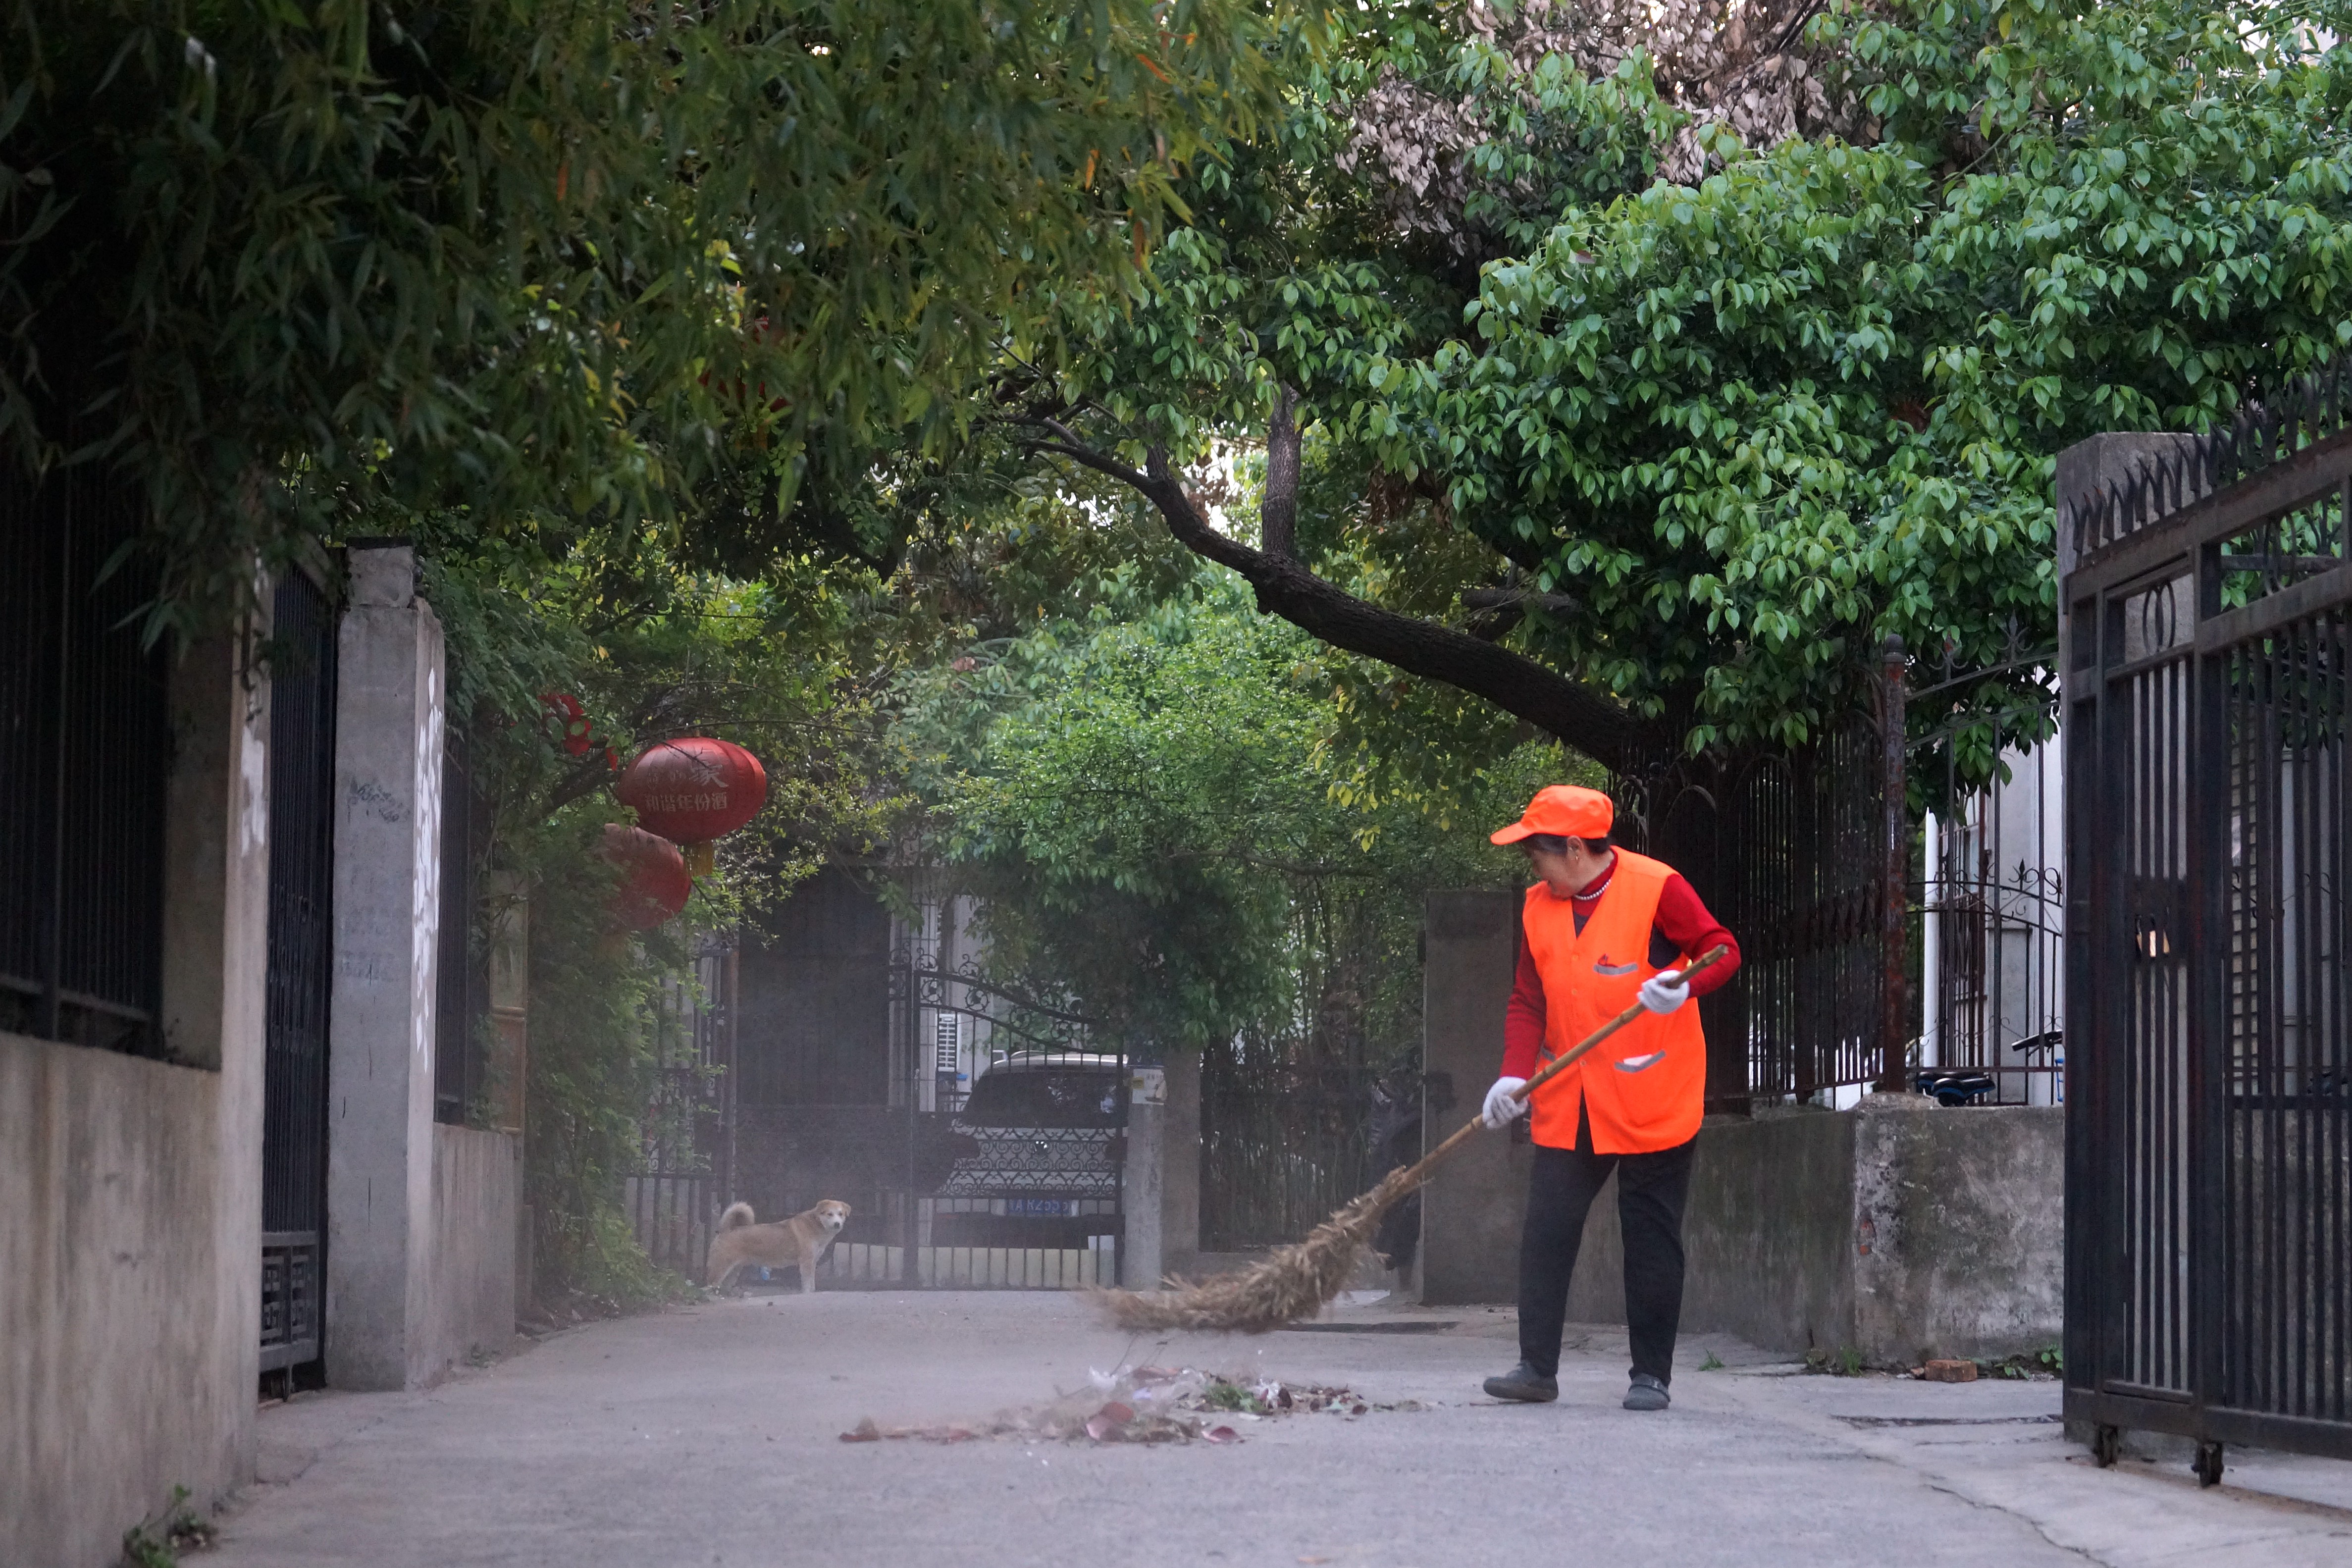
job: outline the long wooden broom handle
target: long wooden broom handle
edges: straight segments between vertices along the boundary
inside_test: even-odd
[[[1513,1093],[1515,1099],[1524,1101],[1552,1078],[1584,1057],[1614,1034],[1639,1017],[1646,1010],[1638,1001],[1544,1068]],[[1427,1173],[1484,1126],[1482,1114],[1474,1114],[1468,1122],[1408,1170],[1405,1179],[1409,1185],[1418,1185]],[[1729,950],[1719,944],[1679,972],[1685,980],[1727,957]]]

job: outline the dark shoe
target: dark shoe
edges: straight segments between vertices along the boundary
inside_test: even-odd
[[[1665,1384],[1652,1374],[1637,1373],[1632,1376],[1631,1385],[1623,1403],[1623,1408],[1637,1411],[1657,1411],[1668,1408],[1670,1398]]]
[[[1555,1401],[1558,1397],[1559,1387],[1556,1377],[1538,1373],[1524,1360],[1509,1373],[1485,1380],[1484,1390],[1491,1397],[1507,1401],[1538,1403]]]

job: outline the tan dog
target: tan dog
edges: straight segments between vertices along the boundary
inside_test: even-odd
[[[850,1217],[850,1205],[829,1198],[783,1221],[759,1224],[751,1205],[740,1201],[730,1205],[721,1214],[709,1248],[704,1277],[710,1289],[723,1289],[740,1269],[749,1265],[798,1268],[803,1293],[814,1293],[816,1266]]]

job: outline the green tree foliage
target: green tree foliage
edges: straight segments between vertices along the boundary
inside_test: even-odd
[[[530,871],[530,1047],[526,1086],[525,1194],[533,1218],[533,1298],[548,1300],[571,1292],[617,1306],[643,1305],[670,1289],[636,1242],[624,1201],[625,1177],[642,1160],[642,1122],[655,1094],[662,1040],[664,983],[685,984],[691,973],[691,952],[682,933],[665,927],[639,935],[614,931],[607,912],[615,878],[595,853],[596,825],[583,813],[570,820],[543,825],[511,857]]]
[[[532,515],[630,520],[749,512],[772,543],[804,474],[855,475],[882,440],[935,441],[966,407],[959,399],[1046,279],[1083,279],[1116,295],[1181,208],[1173,183],[1207,138],[1245,130],[1269,92],[1288,24],[1234,0],[955,5],[913,0],[9,0],[0,31],[0,437],[26,470],[97,458],[143,488],[157,520],[170,604],[234,602],[247,577],[240,554],[303,533],[358,532],[378,510],[468,508],[482,532]]]
[[[1347,595],[1400,616],[1351,627],[1355,650],[1438,673],[1507,710],[1544,674],[1426,655],[1432,622],[1517,649],[1621,707],[1659,740],[1697,748],[1801,742],[1857,704],[1879,639],[1895,632],[1932,668],[1985,668],[2048,644],[2054,613],[2053,458],[2066,444],[2105,428],[2201,428],[2352,342],[2352,163],[2341,16],[2284,6],[1894,0],[1834,5],[1811,26],[1807,58],[1851,137],[1790,137],[1761,150],[1661,101],[1650,61],[1637,53],[1601,76],[1511,54],[1450,16],[1365,32],[1302,93],[1289,122],[1198,177],[1197,221],[1160,252],[1148,307],[1090,316],[1095,353],[1040,399],[1033,448],[1139,467],[1156,446],[1179,464],[1296,419],[1308,427],[1294,542],[1262,538],[1263,554],[1192,538],[1249,575],[1265,604],[1306,623],[1335,605],[1281,566],[1283,543]],[[1438,130],[1469,144],[1459,180],[1378,197],[1379,172],[1346,153],[1420,133],[1379,117],[1395,82],[1464,108]],[[2045,732],[2049,696],[2024,670],[1962,688],[1957,715],[1962,774],[1983,777],[1998,745]],[[1385,709],[1507,745],[1517,735],[1444,700],[1394,699],[1360,673],[1355,710],[1375,729]],[[1449,533],[1475,542],[1433,573],[1417,561]],[[1703,166],[1683,184],[1652,177],[1685,150]]]
[[[552,562],[518,542],[471,541],[460,521],[427,520],[425,590],[447,632],[451,704],[475,788],[491,820],[483,867],[513,874],[528,900],[530,1041],[526,1086],[527,1170],[541,1287],[626,1305],[667,1289],[636,1246],[622,1202],[623,1182],[640,1158],[645,1119],[674,1028],[661,1000],[691,984],[694,932],[726,928],[748,910],[782,897],[834,851],[870,849],[887,831],[899,805],[876,718],[874,584],[865,572],[805,558],[776,561],[767,579],[743,583],[685,569],[645,535],[596,533]],[[629,817],[612,795],[614,769],[648,742],[689,732],[734,740],[761,758],[770,779],[769,805],[750,827],[719,841],[716,875],[701,880],[685,915],[646,932],[619,931],[608,915],[616,876],[599,853],[604,823]],[[570,741],[548,694],[569,696],[585,710],[590,733]],[[494,889],[477,910],[479,944],[512,910]]]
[[[1304,1057],[1376,1061],[1417,1043],[1417,971],[1411,955],[1425,888],[1508,881],[1520,867],[1477,835],[1437,829],[1420,811],[1361,812],[1332,798],[1338,775],[1324,747],[1331,719],[1323,649],[1294,628],[1254,616],[1230,579],[1201,574],[1165,599],[1139,592],[1131,574],[1094,585],[1091,610],[1048,620],[1018,637],[982,642],[905,680],[897,730],[932,816],[932,844],[982,902],[989,965],[1001,983],[1087,1016],[1146,1053],[1194,1048],[1244,1030],[1297,1039]],[[1474,812],[1506,821],[1562,759],[1546,744],[1483,776]]]
[[[877,614],[880,584],[865,570],[809,555],[772,558],[767,574],[746,582],[687,567],[648,533],[600,530],[553,559],[527,544],[468,542],[462,528],[436,521],[425,532],[426,593],[449,629],[451,711],[462,716],[476,751],[475,773],[500,812],[492,847],[584,801],[611,816],[614,767],[653,741],[696,733],[734,741],[761,758],[769,776],[768,804],[755,823],[719,843],[723,885],[762,899],[812,871],[831,847],[870,842],[884,834],[896,798],[887,781],[893,762],[879,747],[877,705],[892,629]],[[569,748],[549,695],[568,695],[585,710],[591,744]]]
[[[2263,384],[2311,368],[2352,340],[2352,147],[2344,130],[2345,59],[2290,34],[2251,32],[2252,10],[2137,5],[1839,9],[1822,24],[1845,46],[1851,86],[1885,122],[1875,148],[1792,142],[1758,157],[1727,149],[1723,168],[1694,188],[1659,185],[1601,210],[1570,210],[1526,259],[1490,267],[1466,317],[1475,335],[1421,363],[1376,370],[1389,400],[1368,422],[1390,460],[1444,470],[1457,515],[1553,588],[1581,601],[1548,639],[1562,657],[1633,702],[1658,706],[1696,687],[1690,741],[1801,740],[1845,703],[1869,647],[1885,631],[1975,667],[1999,662],[2013,628],[2042,647],[2054,614],[2053,456],[2102,428],[2208,428]],[[1989,700],[2011,734],[2039,716],[2013,688]]]

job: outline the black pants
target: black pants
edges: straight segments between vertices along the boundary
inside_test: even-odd
[[[1519,1328],[1522,1357],[1537,1373],[1556,1376],[1569,1290],[1590,1205],[1613,1169],[1619,1178],[1618,1201],[1623,1247],[1623,1277],[1633,1370],[1669,1383],[1684,1287],[1685,1259],[1680,1233],[1696,1140],[1655,1153],[1593,1154],[1589,1125],[1580,1125],[1577,1149],[1535,1148],[1520,1254]]]

